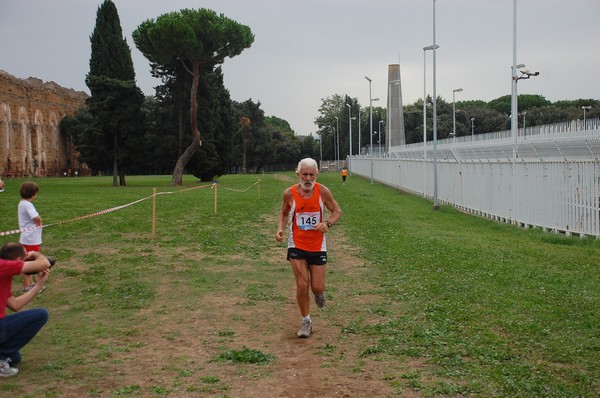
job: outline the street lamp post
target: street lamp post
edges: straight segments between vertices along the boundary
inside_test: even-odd
[[[470,121],[471,119],[471,141],[475,140],[474,139],[474,122],[475,118],[471,118]]]
[[[321,131],[319,135],[320,137],[319,141],[320,145],[320,172],[322,169],[322,138],[323,132]]]
[[[426,51],[436,49],[440,47],[437,45],[432,45],[430,46],[423,47],[424,53],[424,77],[423,82],[424,80],[423,88],[424,86],[423,103],[423,156],[425,161],[427,158],[426,150],[427,134],[427,126],[426,109],[426,105],[427,101],[426,100],[427,96],[426,91]]]
[[[336,121],[336,133],[337,147],[336,152],[334,155],[336,159],[336,172],[339,168],[339,119],[336,115],[335,117]]]
[[[336,155],[336,134],[335,127],[332,125],[328,125],[328,126],[330,129],[332,136],[333,140],[332,141],[333,150],[332,148],[332,157],[329,159],[331,160],[332,159],[335,163],[336,158],[335,153]],[[330,160],[328,163],[328,169],[330,168],[331,164]]]
[[[588,105],[589,106],[582,106],[581,108],[583,111],[583,120],[584,130],[587,130],[586,121],[586,110],[591,110],[592,107]]]
[[[512,193],[511,216],[512,222],[515,223],[517,195],[515,181],[516,183],[516,163],[518,155],[518,122],[517,118],[518,110],[517,99],[518,101],[517,90],[517,82],[521,79],[527,79],[533,76],[539,75],[539,72],[532,72],[524,69],[525,65],[517,65],[517,0],[513,0],[513,48],[512,71],[511,77],[512,81],[511,89],[511,133],[513,140],[513,155],[512,178]],[[521,76],[517,76],[517,69],[521,72]]]
[[[349,149],[348,168],[350,175],[351,173],[351,167],[352,147],[352,120],[356,118],[351,116],[351,105],[347,104],[345,105],[348,107],[349,115]]]
[[[518,134],[518,121],[517,117],[518,113],[518,105],[517,82],[521,79],[528,79],[532,76],[538,76],[540,72],[533,72],[525,69],[525,65],[521,64],[517,65],[517,0],[513,0],[513,53],[512,74],[511,107],[511,133],[513,140],[513,157],[515,160],[517,156]],[[522,74],[517,77],[517,69]]]
[[[455,93],[458,92],[462,92],[463,90],[462,88],[458,88],[453,90],[453,142],[455,141],[456,133],[456,118],[455,99]]]
[[[382,130],[381,125],[383,122],[381,119],[378,123],[379,131],[378,140],[379,148],[379,155],[381,158],[381,138],[382,138],[381,134]]]
[[[516,201],[516,187],[515,189],[516,173],[517,143],[518,143],[516,122],[518,105],[517,107],[517,76],[516,72],[517,64],[517,0],[513,0],[513,52],[511,72],[511,133],[513,141],[512,173],[511,182],[512,199],[511,206],[511,218],[514,222],[516,211],[515,207]]]
[[[511,133],[513,140],[513,159],[515,159],[517,155],[517,120],[516,120],[518,111],[517,100],[517,60],[517,36],[516,32],[517,20],[517,0],[513,0],[513,60],[512,67],[511,98]]]
[[[359,149],[358,151],[358,155],[361,155],[361,128],[360,117],[361,113],[360,104],[358,107],[358,145]]]
[[[370,150],[369,148],[370,156],[370,183],[373,184],[373,165],[372,144],[372,137],[373,133],[372,120],[372,90],[371,92],[372,81],[369,77],[365,76],[365,79],[367,79],[369,83],[370,113]]]
[[[432,93],[433,97],[433,143],[434,165],[434,197],[433,210],[439,210],[438,197],[438,174],[437,151],[437,110],[436,77],[436,30],[435,7],[436,0],[433,0],[433,89]]]

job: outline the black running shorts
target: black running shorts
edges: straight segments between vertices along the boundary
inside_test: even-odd
[[[317,252],[311,252],[296,248],[288,248],[287,260],[295,259],[299,260],[303,259],[307,261],[308,265],[325,265],[327,262],[327,253],[323,251]]]

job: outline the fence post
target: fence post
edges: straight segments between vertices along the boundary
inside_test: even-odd
[[[156,187],[153,188],[153,193],[152,212],[152,237],[153,241],[155,239],[156,227]]]
[[[218,196],[217,198],[218,183],[219,182],[215,181],[213,186],[214,190],[214,213],[217,214],[217,210]]]

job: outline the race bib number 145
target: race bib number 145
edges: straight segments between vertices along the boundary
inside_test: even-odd
[[[305,212],[296,214],[296,224],[299,229],[304,230],[314,230],[317,224],[320,223],[320,212]]]

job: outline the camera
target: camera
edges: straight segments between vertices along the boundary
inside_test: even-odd
[[[48,260],[50,264],[50,268],[51,268],[55,265],[56,261],[56,260],[52,258],[45,255],[44,255]],[[36,272],[29,272],[31,273],[26,273],[26,275],[35,275],[38,273]]]

